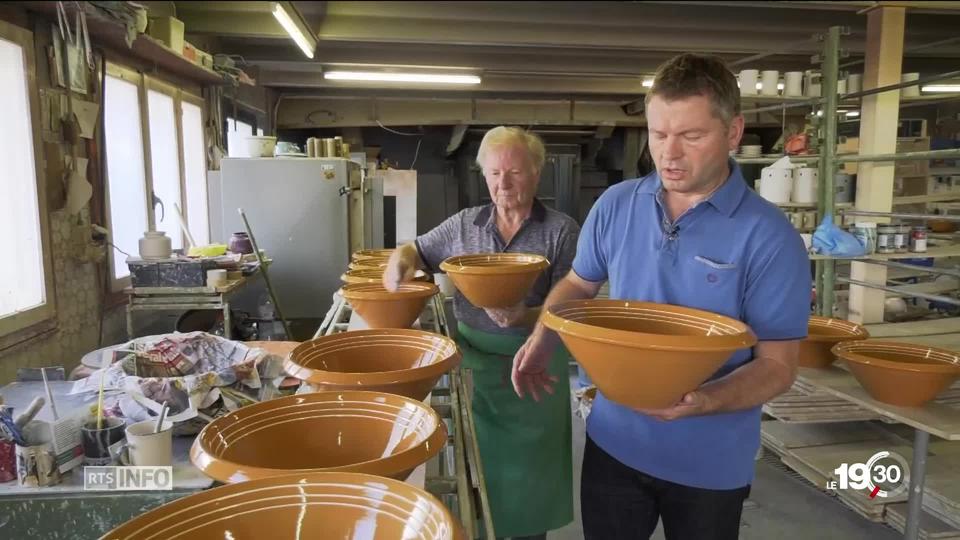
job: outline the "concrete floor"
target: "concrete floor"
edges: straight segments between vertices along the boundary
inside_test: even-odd
[[[765,459],[757,461],[756,477],[749,500],[745,503],[742,519],[740,538],[744,540],[794,539],[807,540],[892,540],[903,537],[894,530],[884,525],[867,521],[838,501],[821,492],[804,480],[787,472],[778,464],[778,460]],[[574,415],[573,422],[573,444],[575,504],[575,521],[566,527],[548,534],[548,540],[583,540],[583,535],[579,509],[579,483],[585,437],[585,425],[582,419]],[[661,525],[651,538],[659,540],[664,539]],[[576,380],[572,377],[571,384],[576,389]]]

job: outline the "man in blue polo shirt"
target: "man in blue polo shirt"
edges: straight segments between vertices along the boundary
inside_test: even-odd
[[[649,144],[657,171],[642,179],[626,181],[608,189],[592,209],[581,232],[572,271],[557,284],[545,302],[544,309],[557,302],[595,297],[603,282],[610,281],[610,298],[639,300],[689,306],[733,317],[747,323],[760,340],[752,350],[737,351],[712,378],[668,409],[635,411],[597,395],[588,423],[581,483],[581,506],[585,538],[606,540],[648,538],[662,518],[667,539],[737,539],[743,500],[749,495],[759,441],[761,405],[790,387],[796,374],[799,340],[806,338],[811,282],[808,259],[801,239],[782,212],[749,189],[729,152],[738,146],[744,127],[736,79],[719,58],[684,54],[662,65],[646,98]],[[540,324],[514,358],[513,383],[517,394],[537,396],[556,382],[544,369],[558,337]]]

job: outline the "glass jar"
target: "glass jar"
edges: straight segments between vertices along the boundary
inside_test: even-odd
[[[925,226],[916,226],[912,229],[910,241],[910,252],[919,253],[927,252],[927,230]]]
[[[895,253],[895,235],[899,232],[899,228],[897,225],[887,224],[877,226],[877,232],[876,253],[885,254]]]
[[[894,237],[894,247],[896,253],[904,253],[908,252],[910,230],[909,226],[902,224],[897,224],[897,232]]]

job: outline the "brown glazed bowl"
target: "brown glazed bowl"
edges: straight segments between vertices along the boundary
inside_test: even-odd
[[[694,390],[718,370],[736,350],[749,348],[756,344],[757,339],[747,325],[734,319],[705,311],[680,306],[634,301],[597,299],[564,302],[550,306],[540,319],[549,328],[557,332],[570,352],[582,366],[592,381],[606,397],[627,407],[645,409],[669,407],[677,403],[685,393]]]
[[[461,540],[465,538],[458,524],[445,506],[431,494],[401,481],[364,474],[325,472],[278,476],[218,487],[175,500],[140,515],[107,533],[100,540],[173,540],[278,538],[362,538],[366,540]]]
[[[424,309],[429,299],[440,291],[436,284],[413,281],[401,283],[396,293],[388,291],[379,283],[357,283],[344,285],[340,293],[351,305],[354,311],[373,329],[386,328],[410,328]]]
[[[948,387],[960,376],[960,356],[951,351],[922,345],[898,342],[873,340],[841,342],[833,347],[833,353],[844,361],[856,379],[871,397],[885,403],[908,407],[919,407],[931,400]]]
[[[206,475],[222,483],[236,483],[290,474],[303,474],[317,472],[359,472],[395,478],[403,480],[418,466],[439,453],[447,438],[445,426],[435,411],[420,401],[381,392],[344,391],[301,394],[279,398],[243,407],[217,419],[205,426],[195,440],[190,452],[191,462]]]
[[[488,253],[450,257],[440,264],[441,271],[446,273],[460,292],[475,306],[485,308],[502,308],[514,306],[522,302],[542,271],[551,265],[544,256],[519,253]]]
[[[242,343],[249,348],[259,348],[264,350],[270,354],[286,358],[289,353],[302,342],[290,341],[251,341]]]
[[[360,268],[349,270],[340,276],[342,283],[369,283],[378,284],[382,283],[384,270],[381,268],[377,269],[373,268]],[[417,270],[412,281],[421,281],[426,282],[430,280],[429,276],[421,270]]]
[[[284,366],[287,373],[311,384],[321,391],[356,390],[367,390],[392,393],[418,400],[425,399],[441,376],[460,363],[461,355],[454,341],[448,337],[425,331],[405,329],[378,329],[353,331],[319,337],[302,343],[285,359]]]
[[[367,249],[354,252],[353,253],[351,258],[352,262],[382,260],[383,262],[387,261],[394,251],[394,249]]]
[[[352,262],[348,264],[348,270],[379,269],[382,273],[387,265],[387,260],[374,259],[365,260]]]
[[[869,339],[869,334],[863,326],[846,320],[816,316],[811,316],[808,325],[808,337],[800,342],[799,367],[824,368],[832,364],[836,358],[831,350],[838,342]]]

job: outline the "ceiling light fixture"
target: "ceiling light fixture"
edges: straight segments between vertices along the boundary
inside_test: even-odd
[[[858,111],[848,111],[845,116],[848,117],[858,117],[860,116],[860,112]]]
[[[296,8],[289,2],[275,2],[273,5],[273,15],[292,39],[301,49],[308,58],[313,59],[317,43],[316,37],[303,20]]]
[[[442,84],[481,84],[481,77],[475,75],[412,73],[382,72],[336,71],[328,71],[324,73],[324,79],[335,80],[358,81],[393,82]]]
[[[960,84],[936,84],[932,85],[921,86],[921,92],[939,93],[960,92]]]
[[[654,80],[652,79],[646,79],[642,81],[642,86],[646,88],[650,88],[653,86]]]

